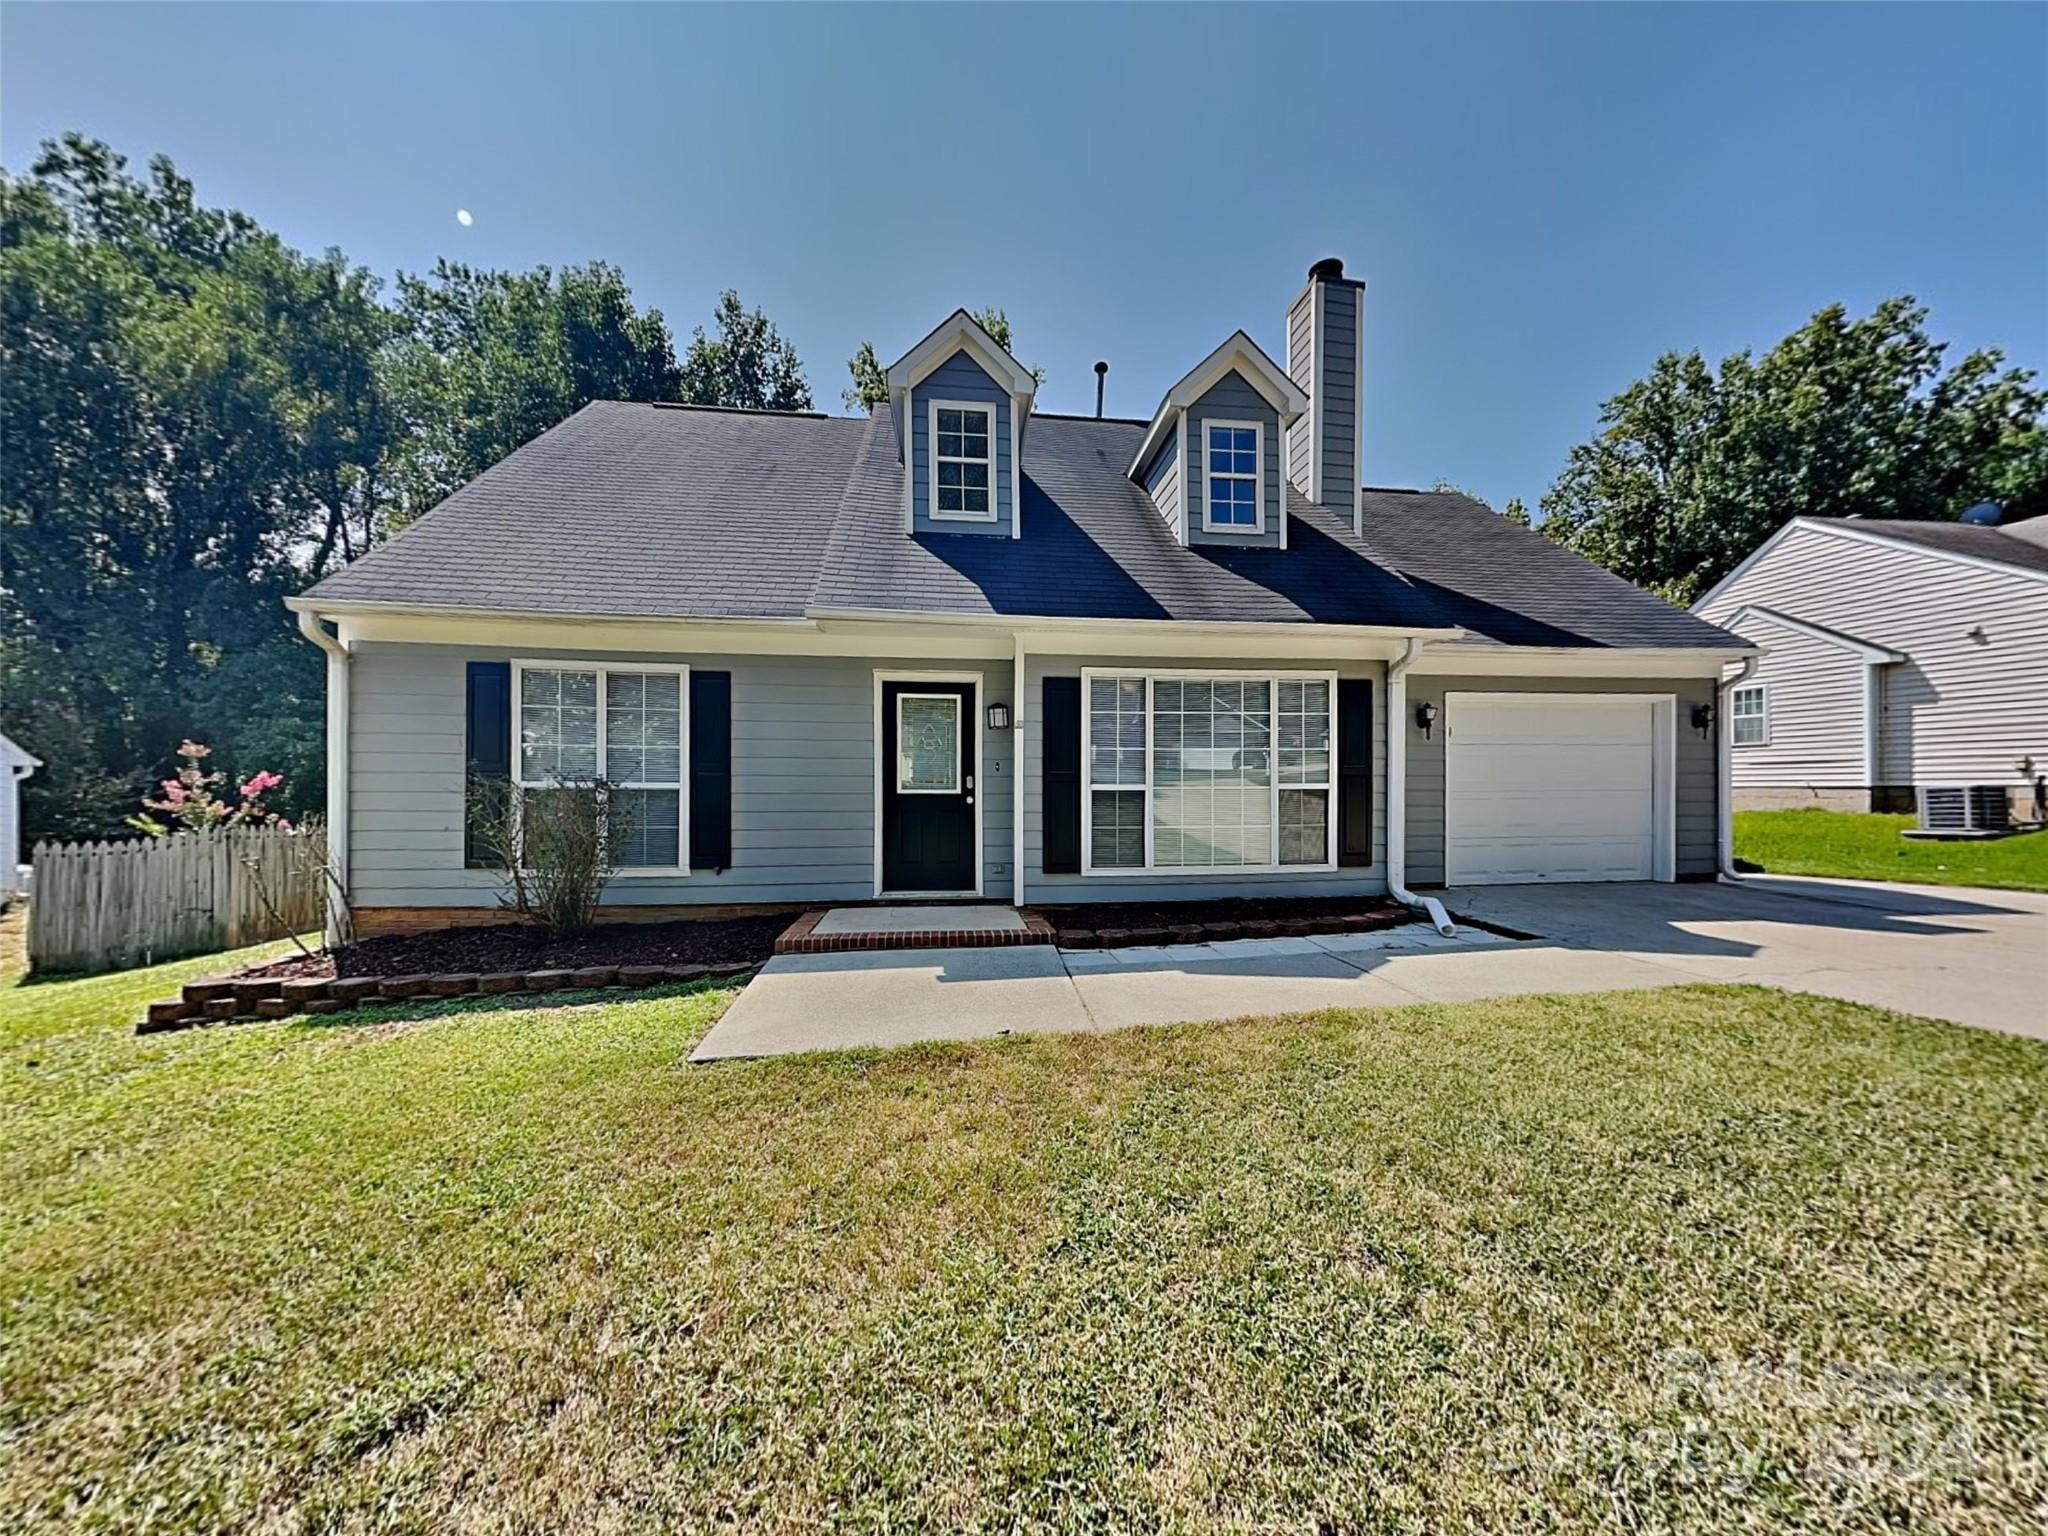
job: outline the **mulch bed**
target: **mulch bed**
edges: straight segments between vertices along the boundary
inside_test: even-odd
[[[1413,914],[1381,897],[1243,898],[1189,902],[1095,903],[1030,908],[1054,927],[1062,948],[1116,947],[1371,931],[1412,922]]]
[[[766,962],[791,919],[787,913],[729,919],[599,925],[580,937],[558,939],[533,926],[510,924],[371,938],[329,954],[295,955],[237,973],[246,978],[385,976],[456,972],[485,973],[627,965],[668,966]]]

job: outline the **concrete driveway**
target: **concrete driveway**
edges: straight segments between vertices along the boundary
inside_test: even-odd
[[[1449,942],[1420,926],[1379,934],[1062,954],[1045,946],[788,956],[772,960],[697,1048],[692,1060],[979,1038],[1032,1031],[1082,1031],[1321,1009],[1457,1001],[1507,995],[1637,988],[1705,981],[1762,983],[2048,1039],[2048,895],[1751,876],[1740,884],[1475,887],[1443,893],[1452,913],[1518,931],[1521,940],[1466,926]]]
[[[1753,875],[1735,884],[1474,887],[1443,893],[1451,911],[1543,936],[1560,950],[1603,953],[1675,973],[1674,979],[1761,983],[2046,1039],[2048,1031],[2048,894]]]

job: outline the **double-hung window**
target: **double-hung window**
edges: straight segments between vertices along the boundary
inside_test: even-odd
[[[549,790],[606,781],[622,832],[619,866],[633,870],[684,871],[687,667],[515,664],[518,744],[514,767],[523,807],[532,807]]]
[[[1733,746],[1754,746],[1767,745],[1769,740],[1767,693],[1765,685],[1756,684],[1732,688],[1729,699],[1730,741]]]
[[[1209,421],[1204,424],[1206,472],[1205,526],[1213,530],[1255,532],[1263,530],[1261,429],[1256,422]]]
[[[934,518],[981,521],[995,521],[994,482],[994,407],[934,400],[930,406],[930,433],[933,480],[931,505]]]
[[[1084,672],[1085,872],[1200,872],[1329,867],[1335,864],[1333,709],[1336,680],[1327,674],[1221,674],[1098,672]]]

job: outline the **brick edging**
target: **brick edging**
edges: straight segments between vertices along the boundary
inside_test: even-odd
[[[759,969],[754,961],[712,965],[595,967],[494,973],[423,973],[390,977],[361,976],[332,978],[222,977],[186,982],[178,999],[149,1003],[146,1017],[135,1026],[136,1034],[152,1034],[215,1024],[281,1019],[301,1014],[326,1014],[417,999],[431,1000],[476,995],[512,997],[523,994],[543,994],[567,988],[621,990],[741,976]]]
[[[1024,913],[1024,928],[972,930],[938,929],[817,935],[814,931],[828,909],[814,909],[803,914],[774,942],[775,955],[854,952],[934,948],[1010,947],[1053,944],[1055,935],[1050,924],[1038,914]]]
[[[1273,919],[1178,924],[1133,928],[1105,928],[1061,927],[1056,934],[1056,943],[1062,949],[1145,947],[1226,942],[1235,940],[1322,936],[1375,931],[1400,926],[1412,920],[1413,914],[1402,908],[1390,907],[1332,917]]]

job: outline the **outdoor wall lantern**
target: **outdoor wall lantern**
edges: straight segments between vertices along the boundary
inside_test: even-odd
[[[1011,708],[1005,703],[992,703],[987,708],[987,726],[991,732],[1005,732],[1011,728]]]
[[[1437,703],[1426,701],[1417,705],[1415,712],[1416,725],[1423,731],[1426,739],[1430,736],[1439,715],[1439,709]]]
[[[1715,716],[1715,707],[1711,702],[1695,703],[1691,708],[1690,716],[1692,727],[1704,737],[1711,731]]]

